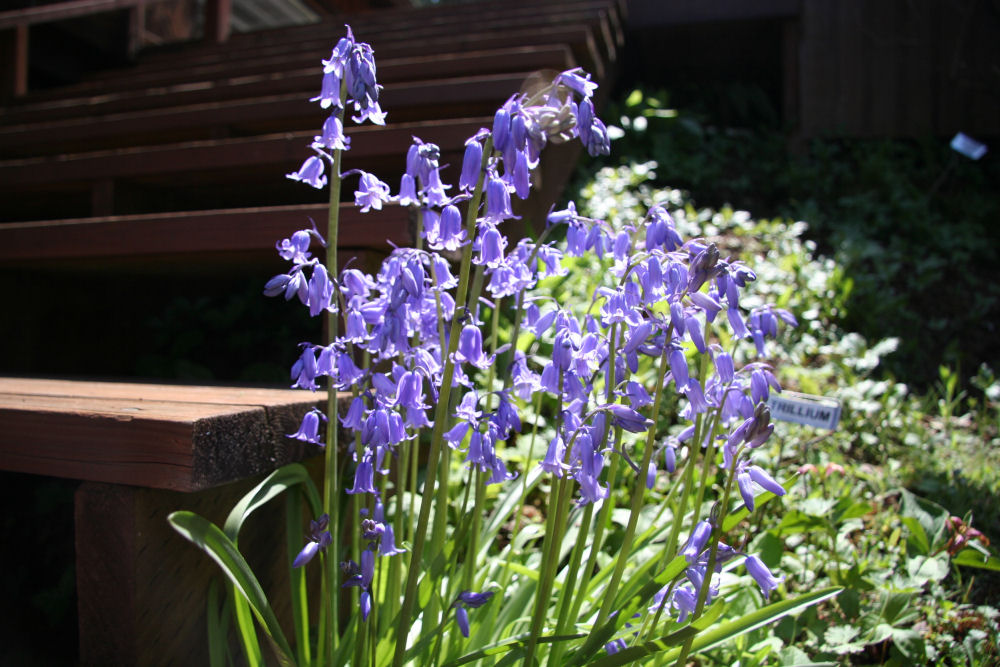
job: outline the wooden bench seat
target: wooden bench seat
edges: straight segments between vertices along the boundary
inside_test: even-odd
[[[0,378],[0,468],[6,470],[180,491],[201,490],[268,471],[317,451],[284,436],[297,430],[303,414],[325,397],[306,391],[97,382],[81,382],[39,379]]]

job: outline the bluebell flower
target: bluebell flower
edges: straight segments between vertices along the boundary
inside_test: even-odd
[[[357,494],[362,493],[377,494],[378,492],[374,485],[374,468],[372,458],[370,453],[366,452],[358,463],[355,473],[354,483],[352,488],[345,490],[349,494]]]
[[[310,101],[319,101],[321,108],[327,109],[331,107],[338,108],[340,105],[340,77],[336,71],[332,69],[324,72],[322,81],[321,91],[318,96],[310,99]],[[327,61],[322,61],[326,66]]]
[[[427,409],[429,406],[423,403],[423,378],[418,372],[412,371],[406,371],[399,379],[393,404],[408,408],[417,409]]]
[[[282,240],[276,244],[276,249],[281,257],[296,264],[301,264],[308,263],[311,257],[309,250],[313,236],[319,237],[320,242],[325,245],[317,230],[313,229],[311,230],[299,230],[292,234],[290,238]]]
[[[327,421],[327,416],[317,409],[312,409],[305,414],[297,432],[286,436],[287,437],[314,444],[322,444],[319,437],[319,428],[320,420]]]
[[[627,648],[627,644],[624,638],[620,638],[611,641],[605,644],[605,650],[609,655],[613,655]]]
[[[755,508],[754,495],[754,483],[778,496],[784,496],[786,491],[771,475],[757,465],[751,464],[748,460],[743,460],[738,463],[736,468],[738,485],[740,492],[748,511],[752,512]]]
[[[314,143],[330,150],[348,150],[350,146],[350,138],[345,135],[342,122],[336,114],[331,114],[324,123],[321,135],[314,137]]]
[[[627,431],[635,433],[644,432],[652,425],[652,421],[631,408],[621,404],[608,404],[600,407],[610,413],[612,417],[612,423],[616,426],[620,427]]]
[[[473,190],[478,183],[482,167],[483,148],[478,138],[472,137],[466,143],[459,183],[460,188],[466,190]]]
[[[479,254],[475,261],[490,268],[498,268],[503,262],[505,249],[507,241],[494,225],[484,221],[479,227],[480,231],[479,237],[477,243]]]
[[[760,588],[765,599],[769,599],[770,592],[776,589],[785,577],[775,577],[761,560],[756,555],[749,555],[745,558],[744,563],[748,572],[754,579]]]
[[[506,184],[491,170],[488,177],[485,190],[487,203],[485,220],[496,224],[514,217],[511,205],[510,195]]]
[[[666,470],[671,473],[675,472],[676,468],[676,446],[672,443],[668,443],[664,448],[664,461]]]
[[[546,455],[543,460],[539,465],[543,470],[558,477],[562,477],[567,468],[563,461],[565,454],[565,444],[561,436],[557,434],[550,442],[547,451]]]
[[[317,189],[322,189],[327,184],[327,179],[324,173],[325,166],[321,158],[314,155],[307,158],[298,171],[290,173],[286,175],[289,179],[303,182]]]
[[[596,82],[591,81],[590,74],[579,68],[574,69],[562,72],[556,79],[556,83],[565,85],[584,98],[588,98],[592,97],[598,86]]]
[[[467,609],[479,608],[488,602],[494,595],[493,591],[477,593],[466,590],[461,592],[452,606],[456,609],[456,620],[460,630],[465,638],[469,638],[469,623]]]
[[[357,396],[352,401],[346,414],[340,418],[341,424],[346,428],[352,430],[359,430],[362,426],[364,418],[365,406],[364,400],[361,396]]]
[[[308,284],[307,293],[307,303],[310,313],[313,317],[327,310],[336,310],[335,306],[331,303],[334,287],[323,264],[315,264],[313,268],[312,274]]]
[[[689,563],[695,562],[700,554],[706,547],[709,539],[712,533],[712,526],[708,521],[702,520],[695,527],[685,546],[681,552]]]
[[[361,212],[367,212],[372,208],[377,210],[381,210],[383,203],[387,202],[391,199],[389,190],[389,186],[370,173],[362,171],[359,182],[359,190],[355,191],[355,205],[361,208]]]
[[[309,540],[294,560],[292,566],[295,568],[302,567],[314,558],[316,554],[328,547],[332,542],[332,536],[326,528],[329,522],[329,516],[324,514],[317,520],[310,520]]]
[[[314,379],[318,376],[316,355],[314,349],[311,345],[304,345],[303,350],[296,362],[292,365],[291,376],[294,381],[292,388],[308,389],[314,391],[319,388]]]
[[[477,325],[471,323],[464,326],[460,334],[458,346],[455,356],[455,360],[460,363],[469,363],[478,368],[484,369],[490,366],[493,360],[483,352],[482,341],[482,333]]]

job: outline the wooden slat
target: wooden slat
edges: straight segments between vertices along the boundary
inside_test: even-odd
[[[0,224],[0,263],[10,264],[36,261],[112,257],[139,257],[243,252],[259,254],[270,253],[275,241],[309,226],[309,218],[322,224],[327,214],[327,204],[185,212]],[[404,246],[412,243],[407,212],[398,206],[389,206],[379,212],[362,213],[352,205],[346,204],[341,208],[339,242],[341,248],[371,248],[386,251],[391,245]]]
[[[247,390],[224,388],[86,382],[82,383],[0,378],[0,468],[5,470],[184,491],[202,489],[260,473],[305,456],[308,448],[284,436],[295,431],[302,414],[317,403],[318,396],[309,392],[285,390]]]

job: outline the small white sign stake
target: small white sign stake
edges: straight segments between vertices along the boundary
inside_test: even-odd
[[[841,405],[836,399],[793,392],[785,390],[780,393],[772,392],[767,404],[774,419],[812,426],[833,431],[837,426],[841,412]]]

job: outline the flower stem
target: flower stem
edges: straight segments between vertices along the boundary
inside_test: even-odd
[[[327,558],[325,570],[328,581],[326,601],[327,607],[325,656],[327,664],[331,664],[339,641],[339,587],[337,583],[337,566],[340,548],[340,494],[338,472],[338,441],[339,429],[337,392],[331,377],[327,387],[327,418],[324,478],[324,508],[329,517],[329,528],[334,540],[331,550],[331,557]],[[338,279],[339,208],[342,182],[340,175],[342,150],[334,150],[332,156],[326,241],[326,271],[335,283]],[[333,312],[328,312],[325,327],[324,345],[330,345],[337,335],[338,327],[338,316]],[[340,92],[340,113],[342,118],[346,94],[346,84],[342,84]]]

